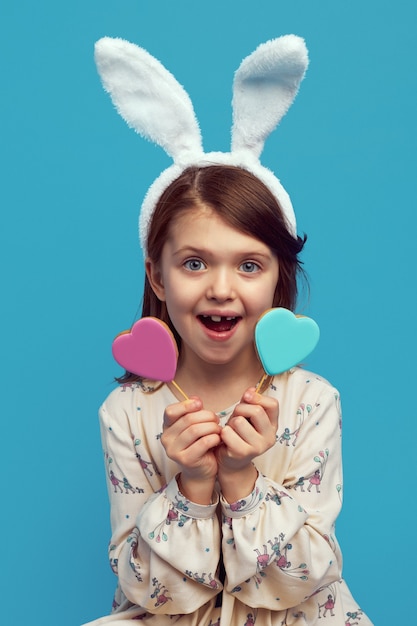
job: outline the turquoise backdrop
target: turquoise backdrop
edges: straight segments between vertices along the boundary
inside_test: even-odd
[[[337,529],[345,560],[345,575],[358,600],[377,626],[414,623],[416,544],[413,479],[415,470],[416,412],[416,191],[416,6],[414,1],[354,0],[212,0],[208,2],[141,0],[74,0],[70,2],[3,0],[0,7],[1,109],[1,174],[0,199],[2,424],[1,457],[3,476],[1,515],[1,622],[8,625],[75,626],[109,612],[115,580],[107,563],[109,516],[97,417],[98,406],[112,388],[113,376],[120,373],[110,354],[113,337],[132,323],[140,305],[143,275],[137,232],[137,213],[146,188],[169,162],[163,151],[138,137],[117,115],[102,88],[93,61],[93,43],[103,35],[124,37],[146,48],[168,66],[192,97],[208,150],[228,150],[231,115],[230,104],[232,75],[242,59],[263,41],[290,32],[305,37],[312,62],[296,102],[266,145],[262,161],[275,170],[294,200],[300,232],[309,234],[304,259],[311,283],[310,303],[303,309],[321,325],[321,341],[307,365],[332,381],[341,391],[344,413],[345,506]]]

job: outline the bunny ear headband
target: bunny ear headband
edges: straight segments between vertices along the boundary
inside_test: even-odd
[[[262,166],[259,159],[266,139],[279,123],[293,102],[308,65],[308,53],[303,39],[294,35],[286,35],[262,44],[250,55],[244,59],[235,74],[233,88],[233,120],[231,149],[229,153],[216,152],[204,153],[200,131],[191,100],[186,92],[169,71],[156,59],[143,49],[122,39],[105,37],[95,44],[95,60],[104,88],[108,91],[117,110],[129,125],[141,135],[162,147],[173,160],[173,164],[161,173],[148,190],[142,205],[139,222],[139,232],[141,245],[146,255],[148,229],[157,202],[163,191],[189,166],[206,167],[212,165],[232,165],[247,170],[260,179],[277,199],[284,213],[290,233],[296,237],[296,221],[291,201],[287,193],[272,171]]]

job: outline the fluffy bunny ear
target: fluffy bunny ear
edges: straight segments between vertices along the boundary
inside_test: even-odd
[[[265,140],[278,124],[293,102],[308,65],[308,53],[303,39],[294,35],[287,35],[260,45],[253,53],[244,59],[235,74],[233,94],[233,111],[232,152],[249,152],[258,159],[264,147]]]
[[[165,67],[145,50],[127,41],[117,38],[104,37],[95,44],[95,61],[105,90],[109,92],[113,102],[119,113],[131,127],[143,136],[161,146],[175,161],[188,160],[190,154],[202,154],[202,142],[199,127],[190,98],[184,89]]]

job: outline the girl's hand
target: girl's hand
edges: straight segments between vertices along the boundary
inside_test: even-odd
[[[188,400],[169,405],[164,412],[164,425],[161,440],[168,457],[177,463],[180,467],[181,473],[178,480],[181,493],[193,502],[204,504],[210,504],[218,467],[214,450],[221,442],[220,434],[221,430],[218,417],[213,412],[202,409],[202,403],[199,398],[193,397]]]
[[[257,471],[251,461],[275,445],[278,422],[279,406],[276,399],[255,393],[255,388],[249,388],[244,394],[240,403],[236,406],[232,415],[223,429],[221,434],[222,444],[216,451],[218,463],[218,478],[224,497],[230,502],[235,502],[240,498],[246,496],[252,491],[257,475]]]

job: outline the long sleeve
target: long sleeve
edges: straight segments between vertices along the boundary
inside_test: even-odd
[[[338,393],[329,384],[319,383],[309,385],[308,379],[303,386],[300,401],[294,405],[294,392],[280,401],[280,423],[275,446],[255,462],[260,472],[254,491],[246,498],[230,505],[222,499],[223,519],[223,550],[227,579],[227,590],[249,606],[279,610],[298,605],[321,588],[341,578],[341,557],[334,535],[334,525],[341,506],[342,471],[341,466],[341,419]]]
[[[164,458],[158,432],[152,425],[155,415],[150,414],[150,400],[136,390],[124,390],[117,389],[106,401],[99,411],[102,440],[108,481],[111,514],[112,536],[109,549],[111,567],[118,576],[121,591],[128,600],[152,613],[177,614],[195,611],[219,592],[221,585],[216,575],[220,554],[220,529],[216,514],[217,502],[207,506],[193,504],[186,500],[178,490],[175,464]],[[159,403],[155,402],[154,411],[160,411]],[[162,413],[157,417],[162,423]]]

